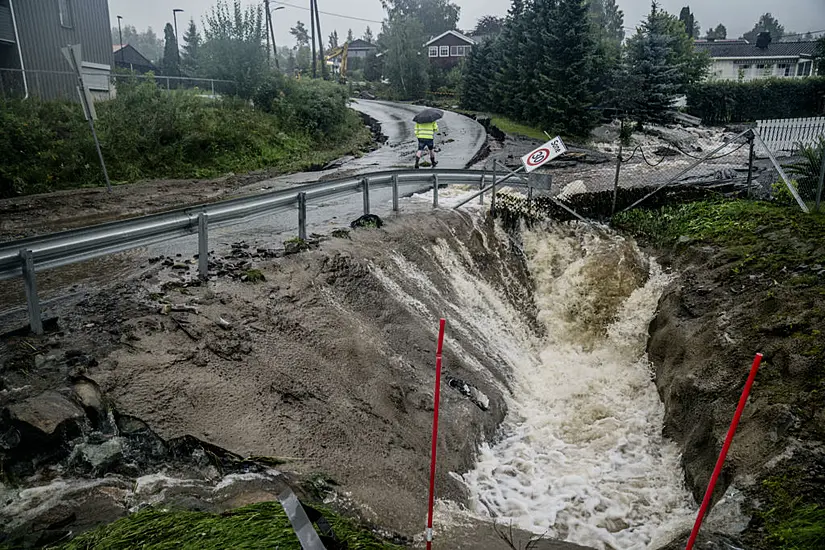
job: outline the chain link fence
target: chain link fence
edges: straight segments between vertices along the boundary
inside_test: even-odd
[[[788,152],[786,138],[773,140],[775,148],[760,137],[758,129],[745,127],[730,129],[678,126],[674,127],[649,126],[639,131],[619,122],[599,128],[596,143],[587,149],[570,148],[570,153],[539,171],[552,179],[551,191],[545,195],[573,209],[580,215],[600,218],[642,205],[655,206],[669,195],[686,194],[692,197],[720,193],[760,199],[772,199],[798,205],[804,210],[816,210],[822,199],[823,156],[825,152],[825,123],[819,129],[806,118],[805,127],[799,130],[809,145],[802,144]],[[522,144],[508,143],[507,152],[493,153],[485,168],[490,172],[494,161],[512,170],[520,166],[520,156],[528,153],[536,143],[526,141]],[[530,179],[522,174],[519,183],[526,185]]]
[[[95,70],[83,71],[83,78],[96,101],[111,99],[116,96],[118,83],[152,80],[159,88],[167,90],[191,90],[207,97],[233,96],[237,94],[237,83],[233,81],[199,78],[145,75],[126,73],[112,73]],[[63,71],[27,70],[0,68],[0,97],[7,99],[30,96],[51,100],[58,99],[80,102],[77,90],[78,82],[75,72]]]

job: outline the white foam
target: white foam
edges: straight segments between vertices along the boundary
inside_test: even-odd
[[[471,492],[472,510],[487,517],[510,520],[523,529],[602,549],[642,549],[665,543],[688,525],[695,512],[693,500],[683,483],[677,446],[662,438],[663,408],[651,377],[649,364],[644,352],[647,328],[668,278],[654,262],[647,263],[633,244],[580,226],[525,233],[525,249],[537,288],[536,302],[548,335],[538,362],[513,364],[516,388],[500,441],[480,450],[476,468],[463,476]]]

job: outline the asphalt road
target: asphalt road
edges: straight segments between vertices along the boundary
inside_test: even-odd
[[[412,118],[424,107],[386,102],[359,100],[351,106],[357,110],[367,114],[381,123],[382,132],[388,139],[383,147],[333,170],[296,174],[260,182],[243,191],[248,192],[256,188],[262,191],[280,190],[319,180],[387,170],[412,168],[417,145]],[[447,111],[439,124],[437,143],[439,168],[464,169],[481,149],[487,138],[484,128],[473,119]],[[215,230],[210,232],[210,249],[220,253],[232,243],[243,241],[253,246],[271,247],[297,235],[297,208],[294,213],[279,213]],[[326,234],[337,228],[348,227],[350,222],[363,214],[363,200],[358,193],[346,197],[336,198],[321,202],[310,202],[307,206],[307,231]],[[171,256],[180,253],[188,257],[197,250],[197,239],[195,235],[149,247],[149,257],[161,255]],[[387,217],[391,212],[392,193],[390,189],[376,189],[371,192],[371,213]],[[425,190],[415,185],[400,188],[403,195]],[[410,204],[402,202],[402,209],[420,207],[420,203]]]
[[[412,167],[417,144],[412,119],[424,107],[386,102],[358,100],[351,107],[380,121],[383,133],[388,139],[383,147],[331,170],[294,174],[256,183],[239,191],[243,194],[285,189],[316,181],[372,172]],[[123,280],[140,274],[140,267],[149,258],[161,255],[190,257],[197,252],[197,235],[175,239],[122,254],[45,272],[37,277],[45,318],[66,298],[102,288],[115,279]],[[210,230],[210,249],[217,254],[228,253],[231,244],[243,241],[255,247],[279,248],[284,241],[297,236],[297,209],[293,212],[281,212],[234,225]],[[448,111],[439,123],[440,131],[436,141],[439,152],[439,168],[465,168],[481,149],[487,138],[484,128],[472,119]],[[307,204],[307,228],[309,233],[329,234],[333,229],[348,227],[350,222],[363,214],[363,203],[360,194]],[[13,325],[25,321],[25,300],[21,279],[0,282],[0,325]],[[373,189],[371,193],[371,213],[384,217],[391,215],[391,189]],[[426,201],[414,200],[401,200],[401,211],[417,211],[428,207]],[[401,186],[402,196],[424,191],[419,186]]]

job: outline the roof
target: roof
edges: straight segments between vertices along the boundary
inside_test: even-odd
[[[364,40],[360,39],[356,39],[349,43],[348,49],[376,49],[378,47]]]
[[[471,45],[475,45],[476,43],[474,40],[454,30],[450,30],[432,39],[424,45],[429,46],[434,43],[438,41],[448,35],[452,35],[466,42]]]
[[[130,44],[124,44],[122,50],[120,45],[117,44],[113,46],[114,59],[116,64],[127,64],[136,65],[153,68],[156,68],[153,63]]]
[[[766,49],[761,49],[745,40],[735,41],[696,41],[695,45],[698,51],[707,51],[712,58],[741,58],[774,57],[811,57],[816,53],[817,43],[813,41],[799,42],[773,42]]]

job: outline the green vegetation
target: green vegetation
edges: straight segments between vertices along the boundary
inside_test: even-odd
[[[766,119],[811,117],[821,115],[821,98],[825,92],[825,77],[792,79],[788,78],[762,79],[746,82],[718,81],[704,82],[692,85],[687,92],[688,113],[701,118],[707,124],[721,124],[752,121]]]
[[[527,137],[543,141],[547,141],[547,137],[541,129],[515,122],[503,116],[495,115],[491,119],[491,123],[507,134]]]
[[[301,546],[280,503],[265,503],[249,506],[219,515],[200,512],[168,511],[153,509],[142,511],[92,532],[81,535],[69,543],[56,548],[64,550],[111,550],[141,548],[146,550],[167,548],[208,550],[239,549],[262,549],[300,550]],[[325,517],[330,520],[334,533],[351,550],[394,550],[400,547],[382,541],[370,532],[360,527],[351,521],[324,510]]]
[[[119,83],[117,99],[95,105],[99,116],[97,128],[111,179],[118,183],[150,178],[203,178],[261,169],[283,172],[297,171],[324,164],[345,154],[357,152],[369,143],[369,133],[358,116],[348,108],[344,89],[328,83],[292,83],[279,92],[279,109],[275,112],[265,112],[237,99],[212,100],[191,91],[163,91],[151,81]],[[104,181],[91,134],[78,105],[67,102],[32,100],[0,100],[0,150],[4,151],[4,160],[0,167],[0,197],[46,192],[60,189],[101,185]]]
[[[731,267],[735,272],[745,269],[749,272],[760,271],[777,277],[784,269],[792,270],[800,265],[825,264],[825,249],[818,245],[825,241],[825,214],[804,214],[798,207],[743,200],[718,200],[668,206],[654,211],[637,209],[619,214],[612,220],[615,226],[660,247],[676,246],[680,241],[701,241],[726,247],[731,257],[737,259]],[[774,232],[774,238],[766,238],[765,231]]]
[[[249,269],[244,274],[246,282],[253,283],[265,282],[267,280],[261,270],[255,269]]]
[[[759,520],[764,523],[767,546],[774,550],[804,550],[825,548],[825,508],[815,504],[805,503],[800,494],[800,481],[798,475],[786,475],[768,478],[762,482],[762,489],[768,501],[766,508],[755,513]]]

